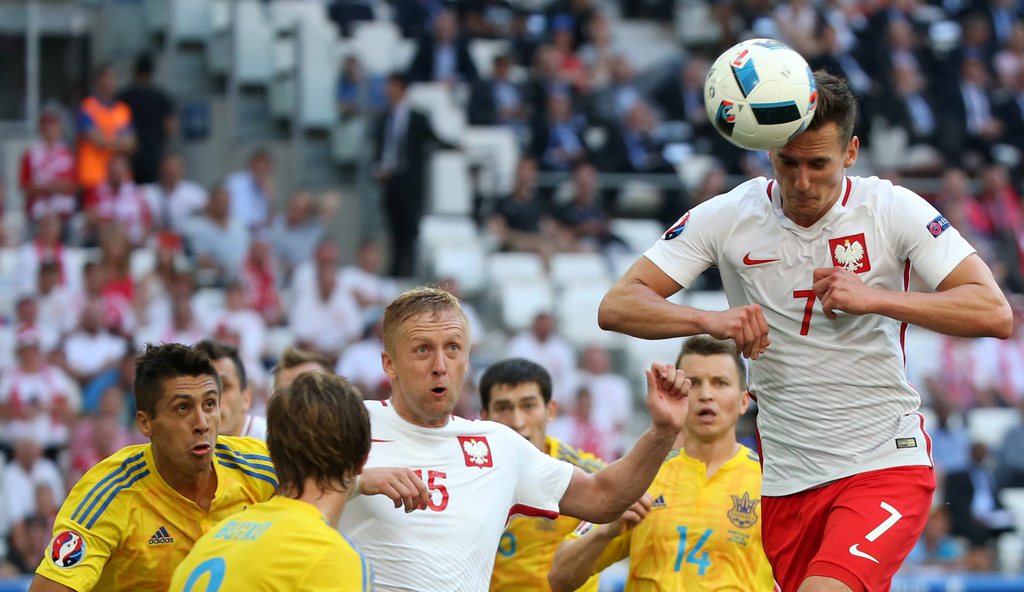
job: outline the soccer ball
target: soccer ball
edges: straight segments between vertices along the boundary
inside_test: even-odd
[[[780,42],[769,39],[752,39],[737,44],[720,55],[711,67],[704,85],[705,108],[714,126],[729,141],[745,149],[761,150],[781,147],[810,124],[816,108],[817,92],[813,75],[806,61],[795,51]]]

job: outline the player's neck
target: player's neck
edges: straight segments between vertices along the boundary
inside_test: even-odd
[[[204,511],[209,511],[211,503],[216,491],[218,482],[216,472],[211,463],[209,470],[198,473],[191,473],[182,471],[163,460],[154,450],[154,461],[161,478],[173,489],[182,496],[192,501]]]
[[[281,495],[313,505],[324,516],[325,522],[333,528],[338,522],[349,496],[348,490],[335,483],[333,487],[323,491],[314,478],[308,478],[303,482],[303,494],[298,496],[294,490],[283,490],[279,492]]]
[[[684,452],[688,456],[704,463],[707,470],[707,476],[711,477],[723,464],[737,454],[740,446],[736,440],[734,432],[730,432],[715,440],[708,442],[702,441],[692,437],[687,438],[684,447]]]

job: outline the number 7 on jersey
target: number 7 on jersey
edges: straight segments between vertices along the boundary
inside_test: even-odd
[[[805,305],[803,318],[801,324],[800,335],[805,337],[808,333],[812,314],[816,297],[813,290],[798,290],[793,292],[793,297],[797,299],[805,298],[807,301]]]

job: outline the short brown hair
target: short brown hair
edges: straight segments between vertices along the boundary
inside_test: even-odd
[[[267,445],[282,489],[295,491],[298,496],[303,495],[305,479],[312,478],[321,490],[337,490],[338,485],[348,490],[366,461],[371,442],[369,418],[360,392],[345,379],[334,375],[308,372],[302,374],[290,385],[279,390],[269,401],[267,412]]]
[[[386,307],[383,317],[383,338],[386,351],[393,354],[395,342],[399,328],[407,319],[424,314],[438,315],[447,311],[455,311],[462,318],[468,334],[469,329],[467,320],[458,299],[446,290],[432,286],[423,286],[408,291],[400,295]]]
[[[709,356],[718,355],[725,355],[730,357],[735,363],[739,380],[740,391],[746,390],[746,367],[737,350],[733,341],[729,340],[719,340],[707,335],[698,335],[689,338],[683,344],[676,361],[676,367],[680,366],[684,356],[689,355]]]
[[[275,378],[275,383],[280,370],[289,369],[307,363],[314,363],[320,365],[325,373],[332,373],[333,362],[325,355],[315,351],[306,350],[291,346],[286,347],[273,371]]]
[[[808,129],[818,129],[830,122],[835,122],[840,130],[840,141],[844,149],[852,138],[854,125],[857,118],[857,101],[846,83],[843,79],[821,70],[814,72],[815,83],[817,87],[817,104],[815,113]]]
[[[159,344],[160,345],[147,344],[144,352],[136,358],[134,388],[137,409],[146,413],[151,417],[155,416],[157,404],[163,394],[163,387],[166,380],[184,376],[194,377],[208,375],[214,378],[219,393],[222,388],[222,382],[209,358],[205,353],[194,348],[177,343]]]

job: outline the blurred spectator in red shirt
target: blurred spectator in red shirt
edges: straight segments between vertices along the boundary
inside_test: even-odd
[[[39,118],[39,136],[22,155],[20,171],[19,184],[23,192],[27,216],[30,221],[35,222],[48,213],[56,213],[66,223],[76,211],[78,204],[76,195],[75,162],[73,153],[63,140],[61,119],[58,110],[48,108],[43,111]]]
[[[84,241],[88,244],[93,244],[98,240],[101,229],[113,224],[120,228],[128,237],[132,245],[139,246],[145,242],[153,227],[153,216],[148,202],[143,191],[132,181],[128,158],[123,155],[115,155],[110,158],[107,179],[85,195],[84,209],[86,214],[86,225]]]

